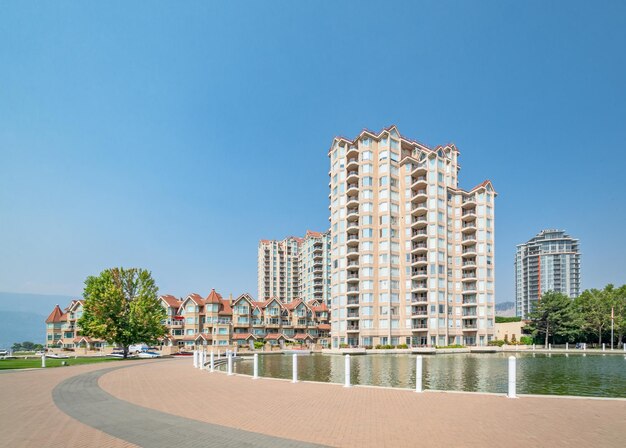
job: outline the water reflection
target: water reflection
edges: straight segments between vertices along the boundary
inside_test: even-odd
[[[619,356],[583,356],[574,354],[570,356],[555,354],[517,354],[517,393],[617,397],[626,397],[626,358]],[[423,357],[424,388],[434,390],[453,390],[506,393],[507,385],[507,359],[510,354],[440,354]],[[351,382],[355,384],[411,388],[415,387],[415,355],[379,355],[351,356]],[[344,357],[336,355],[317,355],[299,356],[299,380],[344,383]],[[292,374],[292,360],[291,355],[259,355],[259,375],[264,376],[290,379]],[[252,360],[235,363],[234,372],[252,375]]]

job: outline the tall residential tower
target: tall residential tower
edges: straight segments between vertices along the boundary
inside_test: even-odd
[[[330,235],[328,231],[324,233],[307,231],[304,238],[289,237],[281,241],[273,240],[260,240],[258,248],[258,300],[280,299],[284,303],[288,303],[298,298],[307,301],[315,299],[329,304],[330,282]]]
[[[329,151],[330,164],[331,282],[332,345],[370,346],[379,344],[444,345],[454,344],[485,345],[494,335],[495,254],[494,249],[494,202],[496,194],[491,183],[486,181],[468,191],[458,188],[459,152],[453,144],[432,149],[402,136],[393,125],[378,134],[365,130],[355,139],[335,138]]]
[[[573,298],[578,296],[580,292],[580,263],[579,240],[571,237],[561,230],[542,230],[540,233],[526,243],[517,246],[515,262],[516,286],[516,315],[526,318],[532,308],[533,304],[539,300],[542,294],[548,291],[561,292]]]

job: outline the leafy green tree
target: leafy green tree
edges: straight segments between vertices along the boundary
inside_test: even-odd
[[[586,330],[597,334],[598,344],[601,345],[603,332],[610,327],[610,322],[611,306],[614,288],[613,285],[608,285],[602,290],[592,289],[584,291],[576,300],[576,305],[582,320],[582,327]]]
[[[113,268],[102,271],[98,277],[90,276],[85,280],[84,297],[85,301],[83,314],[79,319],[77,323],[83,335],[104,340],[122,347],[125,359],[128,354],[128,347],[133,344],[140,343],[152,344],[167,333],[167,329],[163,323],[166,318],[166,314],[158,299],[158,289],[149,271],[136,268]]]
[[[12,345],[12,351],[33,351],[42,350],[43,348],[42,344],[37,344],[30,341],[23,341],[25,342],[17,343],[17,342]]]
[[[549,337],[552,336],[554,341],[554,336],[558,336],[565,337],[569,339],[575,335],[580,331],[580,321],[574,305],[574,301],[564,294],[552,291],[545,292],[540,300],[534,304],[533,309],[529,314],[529,323],[525,328],[535,336],[540,335],[544,335],[546,348],[548,347]]]

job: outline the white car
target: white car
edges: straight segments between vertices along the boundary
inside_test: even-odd
[[[69,357],[68,355],[62,354],[52,353],[50,353],[46,355],[47,358],[62,359],[68,359]]]
[[[160,357],[161,355],[155,352],[145,351],[142,352],[137,355],[138,359],[139,358],[147,359],[156,358]]]

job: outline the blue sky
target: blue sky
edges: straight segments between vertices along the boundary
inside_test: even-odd
[[[256,293],[256,250],[258,240],[328,228],[328,148],[335,134],[353,137],[364,127],[376,130],[395,123],[404,135],[432,145],[454,142],[461,150],[461,185],[468,188],[489,177],[499,193],[496,208],[496,285],[498,302],[513,299],[513,257],[515,246],[545,228],[562,228],[581,240],[583,288],[625,283],[626,245],[623,168],[626,161],[626,5],[623,1],[583,2],[456,1],[452,2],[204,2],[1,3],[0,7],[0,285],[2,291],[79,295],[85,278],[113,265],[150,268],[162,292],[183,295],[191,292]]]

